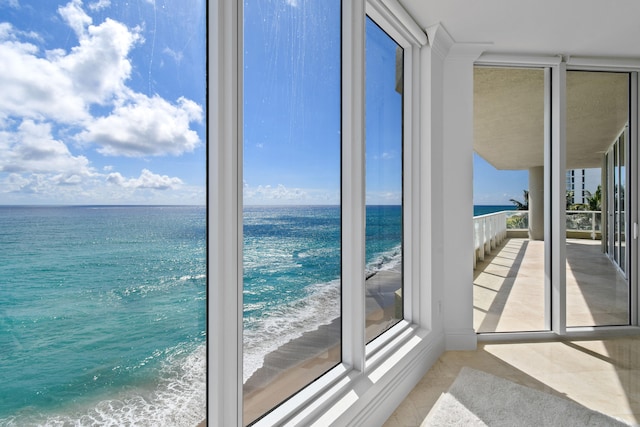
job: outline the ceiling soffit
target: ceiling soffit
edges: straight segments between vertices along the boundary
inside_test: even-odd
[[[544,69],[476,67],[474,71],[474,150],[497,169],[506,170],[520,170],[544,165]],[[628,73],[617,73],[568,71],[567,76],[567,169],[601,167],[602,153],[606,151],[624,128],[628,120],[629,90]]]

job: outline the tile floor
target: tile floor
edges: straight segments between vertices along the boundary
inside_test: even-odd
[[[383,427],[404,427],[420,425],[440,395],[447,390],[463,366],[475,368],[539,390],[567,398],[590,408],[635,424],[640,423],[640,336],[598,340],[504,343],[480,343],[476,351],[450,351],[444,353],[387,421]],[[544,330],[544,242],[525,239],[507,239],[478,265],[474,272],[474,328],[481,332],[532,331]],[[628,287],[620,273],[602,252],[599,241],[568,239],[566,272],[567,292],[567,326],[618,325],[628,323]]]
[[[477,332],[545,331],[545,299],[544,242],[518,238],[511,238],[506,240],[482,261],[478,263],[474,272],[474,327]],[[608,326],[628,324],[628,286],[622,275],[606,255],[602,253],[600,241],[585,239],[567,239],[566,252],[567,256],[566,275],[567,326]]]
[[[448,351],[443,354],[386,422],[383,427],[397,427],[420,426],[439,396],[447,390],[462,367],[466,366],[493,374],[526,386],[566,398],[593,409],[633,424],[640,422],[640,337],[623,337],[604,340],[581,340],[550,342],[504,343],[494,344],[480,343],[476,351]]]

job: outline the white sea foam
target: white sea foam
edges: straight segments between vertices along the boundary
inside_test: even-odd
[[[316,330],[322,325],[329,324],[340,315],[340,281],[336,280],[328,283],[311,286],[308,296],[302,300],[275,308],[270,310],[268,315],[258,319],[245,319],[245,324],[250,323],[252,327],[244,329],[244,348],[243,379],[244,383],[262,366],[266,356],[288,342],[301,336],[306,332]],[[402,261],[401,245],[391,250],[381,254],[368,264],[366,269],[367,275],[379,271],[390,270],[397,267]]]
[[[398,266],[402,261],[402,249],[400,245],[399,245],[389,251],[383,253],[378,255],[374,260],[367,264],[366,271],[368,275],[374,273],[378,271],[382,271],[391,270]]]
[[[339,296],[340,292],[340,280],[327,283],[310,286],[308,296],[302,300],[280,306],[271,311],[268,315],[259,319],[245,319],[246,322],[250,322],[252,326],[244,329],[244,361],[243,376],[244,382],[263,365],[264,357],[288,342],[301,336],[306,332],[315,330],[322,325],[330,324],[333,320],[340,316]]]
[[[20,415],[6,419],[0,419],[0,426],[17,426],[34,425],[56,427],[79,426],[181,426],[193,427],[206,418],[206,347],[203,343],[188,355],[176,350],[161,372],[161,381],[151,390],[137,389],[128,391],[114,399],[102,400],[93,407],[82,410],[71,410],[64,414],[31,414],[27,416]]]

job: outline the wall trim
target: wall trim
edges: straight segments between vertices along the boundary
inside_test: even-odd
[[[475,350],[477,347],[478,338],[476,332],[471,328],[467,329],[447,330],[445,333],[445,350]]]

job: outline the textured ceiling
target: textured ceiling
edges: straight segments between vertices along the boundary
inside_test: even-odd
[[[544,71],[537,69],[476,68],[474,74],[474,150],[497,169],[518,170],[543,165],[544,143]],[[608,149],[626,125],[629,116],[628,105],[629,79],[627,73],[613,73],[569,71],[567,75],[567,109],[566,113],[567,157],[567,168],[581,168],[600,167],[603,153]]]

